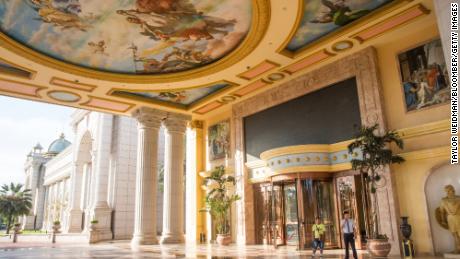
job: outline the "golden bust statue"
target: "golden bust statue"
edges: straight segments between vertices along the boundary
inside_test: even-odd
[[[444,228],[449,230],[452,234],[454,238],[455,244],[455,253],[460,253],[460,196],[455,195],[455,188],[451,185],[447,185],[444,189],[446,193],[446,197],[442,198],[441,204],[436,210],[436,218],[439,224]]]

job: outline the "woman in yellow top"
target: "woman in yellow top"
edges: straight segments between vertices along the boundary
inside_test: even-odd
[[[324,241],[325,230],[325,225],[321,223],[321,221],[319,217],[316,217],[315,222],[316,223],[312,226],[313,242],[313,250],[312,257],[314,257],[319,246],[320,250],[320,254],[321,256],[323,255]]]

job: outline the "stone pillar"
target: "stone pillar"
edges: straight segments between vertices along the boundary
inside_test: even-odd
[[[134,112],[133,117],[137,118],[138,124],[137,166],[136,171],[136,188],[134,233],[131,245],[134,247],[141,245],[157,244],[156,217],[157,172],[158,158],[158,143],[159,129],[161,126],[161,122],[166,116],[166,112],[148,108],[140,108]]]
[[[200,237],[200,233],[204,233],[203,219],[204,213],[198,212],[204,207],[201,186],[201,178],[198,173],[204,170],[203,164],[203,122],[195,120],[191,122],[191,127],[187,130],[186,139],[186,208],[186,242],[196,242]]]
[[[164,125],[166,129],[165,138],[165,150],[164,185],[163,223],[163,231],[161,241],[162,244],[173,243],[180,243],[184,242],[184,161],[185,135],[187,124],[191,117],[187,115],[177,114],[168,114],[168,117],[164,120]]]
[[[83,164],[75,161],[72,171],[70,179],[71,183],[70,190],[69,204],[67,228],[67,232],[72,233],[78,233],[82,231],[81,227],[82,223],[82,212],[80,204],[81,200],[82,182]]]
[[[32,203],[32,208],[30,211],[29,215],[24,216],[23,221],[22,229],[27,230],[31,230],[35,229],[35,218],[36,214],[35,214],[38,201],[36,200],[40,197],[37,197],[37,188],[39,180],[41,162],[39,161],[33,161],[30,166],[28,174],[29,174],[28,179],[26,182],[26,184],[25,188],[29,189],[30,191]]]
[[[95,172],[95,186],[94,201],[92,211],[92,216],[91,220],[94,219],[98,221],[97,226],[98,240],[91,239],[96,241],[112,239],[111,222],[111,213],[112,211],[108,204],[108,194],[110,154],[112,135],[113,115],[101,113],[100,112],[98,120],[97,134],[95,139],[97,152],[95,164],[93,164],[93,172]]]

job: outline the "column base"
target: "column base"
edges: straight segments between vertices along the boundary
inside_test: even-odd
[[[83,212],[80,210],[70,210],[68,213],[67,232],[68,233],[81,233],[82,231],[82,218]]]
[[[175,244],[184,243],[184,235],[182,234],[163,234],[161,238],[160,244]]]
[[[24,230],[34,230],[34,226],[35,216],[31,215],[30,215],[23,217],[22,228]]]
[[[140,246],[143,245],[153,245],[158,244],[158,240],[156,236],[157,235],[138,235],[134,234],[132,239],[131,242],[131,246],[134,247]]]
[[[113,238],[111,228],[111,214],[112,210],[108,207],[95,207],[92,212],[92,219],[96,219],[98,222],[96,225],[95,230],[89,230],[89,237],[90,243],[93,243],[106,240],[110,240]]]

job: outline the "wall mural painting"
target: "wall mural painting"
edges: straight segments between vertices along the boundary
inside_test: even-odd
[[[181,90],[175,91],[153,92],[137,92],[121,90],[116,91],[112,94],[115,95],[138,97],[143,98],[147,100],[157,101],[169,103],[176,104],[186,107],[195,103],[201,100],[207,96],[216,92],[220,90],[230,86],[230,84],[226,83],[220,83],[211,86],[199,88]]]
[[[246,0],[108,0],[101,1],[84,0],[0,0],[0,30],[21,43],[52,57],[71,63],[94,69],[120,73],[139,74],[157,74],[181,71],[199,67],[217,60],[229,53],[244,39],[250,29],[252,10],[252,1]]]
[[[399,66],[404,94],[406,110],[409,111],[417,110],[437,104],[445,103],[450,101],[450,91],[447,67],[443,53],[442,45],[440,38],[427,43],[404,52],[398,55]]]
[[[211,161],[214,160],[225,158],[229,152],[230,140],[230,121],[226,120],[213,125],[208,128],[208,140],[209,158]]]
[[[308,1],[304,1],[304,11],[302,19],[296,33],[287,46],[286,49],[292,52],[298,51],[300,49],[328,34],[366,15],[384,5],[393,1],[391,0],[310,0]]]

